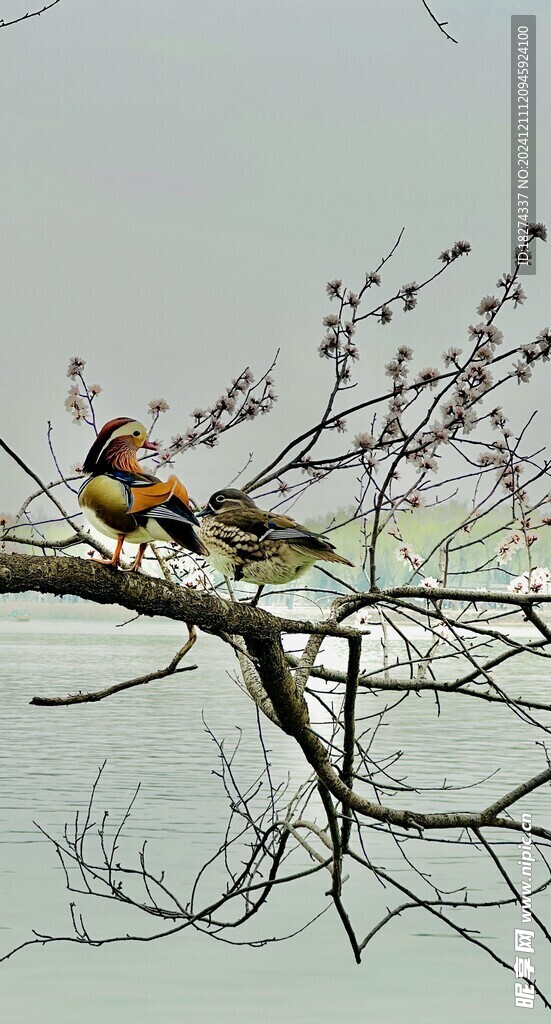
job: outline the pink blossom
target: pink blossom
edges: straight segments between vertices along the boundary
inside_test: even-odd
[[[551,332],[549,328],[545,328],[537,335],[536,340],[540,347],[543,361],[548,362],[551,350]]]
[[[439,422],[435,420],[430,427],[430,431],[435,441],[443,443],[448,443],[451,433],[449,429]]]
[[[474,357],[477,361],[484,363],[490,363],[494,360],[494,356],[493,349],[489,343],[483,345],[479,348],[477,350]]]
[[[450,347],[443,355],[443,361],[445,366],[448,367],[453,363],[456,363],[458,356],[462,353],[462,349],[455,347]]]
[[[65,403],[67,410],[71,412],[74,422],[80,425],[90,413],[90,408],[87,402],[77,395],[69,395],[69,396]]]
[[[501,343],[503,339],[503,335],[501,331],[493,324],[488,324],[485,329],[487,336],[493,348]]]
[[[529,380],[532,375],[532,370],[525,362],[519,361],[514,364],[515,375],[516,375],[518,384],[525,383]]]
[[[520,350],[524,359],[528,363],[532,362],[539,357],[540,353],[538,346],[534,343],[528,343],[520,346]]]
[[[387,434],[390,437],[397,437],[400,433],[400,423],[398,418],[392,413],[387,413],[383,419],[383,433]]]
[[[354,447],[358,449],[370,449],[374,447],[376,442],[374,436],[370,433],[359,433],[354,439]]]
[[[81,374],[82,374],[86,362],[83,358],[79,357],[72,357],[70,360],[68,365],[67,376],[72,379]]]
[[[414,455],[411,460],[418,469],[423,472],[437,472],[438,466],[437,461],[426,453],[422,454],[420,453]]]
[[[515,310],[518,304],[523,304],[526,298],[526,295],[521,285],[517,285],[516,289],[513,292],[510,297],[514,304]]]
[[[417,296],[418,286],[415,281],[411,283],[403,286],[400,295],[403,301],[403,308],[404,312],[413,310],[417,304]]]
[[[381,309],[378,319],[380,324],[385,325],[391,321],[393,316],[392,310],[390,308],[387,304],[384,304]]]
[[[165,464],[170,462],[173,456],[173,452],[169,449],[159,449],[156,454],[156,458],[160,464]]]
[[[318,350],[321,356],[327,358],[333,358],[335,353],[338,351],[338,342],[336,336],[333,334],[327,334],[318,347]]]
[[[500,303],[498,299],[494,296],[489,296],[489,295],[482,298],[477,309],[477,314],[482,315],[492,312],[498,308]]]
[[[439,371],[433,367],[427,367],[418,373],[415,378],[415,383],[428,385],[431,389],[436,387],[437,382],[440,375]]]
[[[454,409],[455,416],[459,421],[462,426],[464,433],[467,434],[471,433],[478,421],[476,413],[473,409],[467,409],[457,405]]]
[[[213,409],[220,414],[224,412],[233,412],[236,405],[235,399],[231,396],[224,394],[218,398],[214,404]]]
[[[385,365],[385,374],[391,378],[395,380],[400,380],[404,374],[408,372],[407,367],[403,367],[398,361],[393,360]]]
[[[490,421],[493,428],[494,429],[502,428],[505,424],[507,420],[500,407],[496,407],[490,414]]]
[[[497,551],[497,559],[499,564],[507,564],[515,554],[522,542],[522,536],[517,532],[511,534],[500,542]]]
[[[422,559],[417,555],[413,551],[409,545],[404,544],[395,550],[395,555],[396,559],[417,570],[422,564]]]
[[[451,250],[452,254],[455,258],[464,254],[468,254],[471,250],[471,245],[468,241],[460,240],[455,242]]]
[[[336,297],[339,297],[340,291],[342,287],[342,280],[338,279],[334,279],[328,282],[326,286],[326,291],[331,301]]]
[[[167,411],[170,407],[166,400],[162,398],[156,399],[150,401],[148,405],[148,411],[150,415],[154,417],[158,415]]]
[[[547,230],[544,224],[540,222],[530,222],[527,226],[527,231],[533,238],[537,238],[543,241],[547,241]]]
[[[508,590],[513,593],[525,594],[530,593],[540,593],[547,594],[549,591],[549,584],[551,580],[551,573],[549,569],[545,567],[537,567],[530,573],[526,572],[512,581],[508,586]]]
[[[477,325],[469,325],[468,329],[471,339],[481,339],[484,335],[487,325],[481,323]]]
[[[349,341],[345,345],[343,350],[346,356],[350,358],[355,361],[359,359],[359,351],[355,344]]]
[[[78,388],[73,385],[69,390],[67,398],[65,400],[64,404],[67,411],[71,411],[75,400],[78,396]]]

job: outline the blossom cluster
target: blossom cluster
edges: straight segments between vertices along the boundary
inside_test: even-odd
[[[395,556],[399,562],[400,561],[409,566],[415,570],[419,569],[423,563],[423,559],[415,553],[410,546],[406,544],[403,544],[395,550]]]
[[[242,422],[253,420],[258,416],[269,413],[277,399],[274,387],[274,379],[270,374],[266,374],[256,383],[252,371],[247,367],[237,378],[233,378],[222,394],[209,406],[194,408],[191,414],[193,424],[184,431],[171,437],[170,444],[165,448],[159,443],[157,462],[168,462],[177,454],[202,444],[212,448],[217,445],[221,434]],[[168,409],[168,403],[163,399],[158,399],[150,403],[150,412],[155,417]]]
[[[549,594],[549,585],[551,581],[551,573],[549,569],[545,567],[536,567],[530,572],[526,572],[513,580],[508,587],[508,591],[518,594],[536,593]]]
[[[487,294],[480,301],[477,312],[486,318],[484,322],[472,324],[468,328],[470,347],[466,357],[459,346],[451,346],[442,355],[444,370],[431,366],[423,368],[410,380],[411,349],[403,344],[385,367],[385,372],[392,382],[392,392],[386,409],[373,417],[370,430],[362,430],[355,434],[349,459],[355,458],[371,480],[387,457],[395,460],[386,479],[384,500],[389,509],[418,507],[408,502],[409,486],[400,498],[390,496],[389,485],[400,477],[399,464],[408,464],[421,475],[415,486],[422,486],[426,475],[437,472],[439,464],[439,446],[453,442],[469,443],[469,437],[484,420],[501,435],[495,440],[479,441],[468,462],[483,469],[495,469],[500,486],[522,505],[527,496],[520,486],[520,476],[523,470],[522,458],[515,457],[515,446],[506,416],[498,405],[486,413],[481,403],[487,394],[508,379],[527,380],[531,373],[531,364],[537,360],[548,361],[551,355],[551,330],[546,328],[539,333],[533,343],[521,345],[517,348],[518,361],[510,363],[501,379],[494,380],[492,366],[504,335],[492,320],[504,302],[513,298],[515,305],[524,302],[525,295],[512,276],[505,274],[497,286],[505,289],[503,300]],[[431,405],[437,412],[426,427],[411,429],[407,422],[411,415],[410,411],[422,394],[439,387],[442,398],[438,407],[438,395]],[[523,528],[517,539],[514,533],[499,546],[498,559],[504,565],[514,554],[517,542],[529,547],[538,538]],[[347,295],[340,281],[339,294],[341,299]],[[327,322],[333,329],[337,324],[332,320]],[[407,564],[415,568],[415,558]]]
[[[331,279],[327,284],[326,289],[329,300],[339,302],[338,312],[331,312],[323,318],[325,333],[318,347],[320,357],[334,361],[337,381],[337,391],[349,385],[352,378],[352,364],[359,359],[359,351],[354,339],[358,322],[372,316],[382,325],[388,324],[393,316],[392,304],[401,301],[404,313],[413,310],[417,304],[419,291],[430,282],[431,278],[420,284],[415,281],[402,285],[392,297],[377,305],[368,312],[359,315],[358,311],[367,291],[374,285],[380,288],[381,278],[379,271],[389,257],[385,257],[377,270],[366,273],[364,284],[357,293],[348,289],[340,278]],[[382,435],[376,446],[388,447],[393,440],[402,437],[401,416],[408,402],[403,392],[407,389],[408,361],[412,359],[413,353],[409,346],[401,345],[395,358],[386,365],[385,372],[393,381],[393,392],[382,425]],[[365,441],[368,433],[360,432],[354,439],[354,448],[362,453],[361,460],[363,467],[371,472],[376,470],[378,463]],[[430,367],[419,372],[415,381],[420,390],[426,386],[430,388],[436,387],[441,375],[437,369]],[[459,240],[447,253],[444,262],[448,264],[471,250],[470,243]],[[347,423],[345,417],[332,417],[326,427],[342,432],[346,429]],[[430,460],[426,469],[435,469],[437,464]],[[421,453],[420,458],[431,458]]]
[[[416,282],[404,285],[400,290],[400,297],[403,302],[403,311],[406,312],[411,311],[417,304],[417,295],[419,288]]]
[[[536,534],[527,532],[527,526],[529,526],[529,520],[528,520],[523,531],[514,531],[502,540],[499,545],[497,551],[497,557],[498,563],[504,565],[511,561],[513,557],[523,546],[527,548],[531,547],[538,539]]]
[[[351,376],[349,362],[359,360],[359,351],[352,339],[356,329],[353,320],[343,320],[335,314],[329,314],[324,317],[323,322],[326,332],[323,339],[318,348],[319,353],[323,357],[335,360],[340,380],[348,381]],[[353,295],[353,302],[357,302],[357,297]]]
[[[70,359],[66,376],[74,382],[70,387],[64,404],[67,411],[71,413],[73,422],[79,425],[83,422],[94,423],[93,401],[101,393],[102,387],[97,384],[88,386],[84,378],[84,368],[87,362],[83,358],[76,356]]]
[[[460,240],[453,245],[450,249],[443,250],[440,255],[439,258],[443,263],[448,264],[454,261],[463,255],[468,254],[471,250],[471,246],[469,242],[464,240]]]
[[[166,400],[162,398],[158,399],[152,399],[148,404],[148,412],[153,418],[157,418],[160,414],[164,413],[169,410],[170,406]]]
[[[274,381],[270,374],[266,374],[256,383],[252,371],[247,367],[237,378],[232,379],[230,384],[211,406],[194,409],[192,414],[193,424],[185,431],[172,437],[168,446],[164,447],[162,441],[157,441],[157,451],[153,459],[157,465],[170,463],[176,454],[199,444],[214,447],[218,442],[220,434],[239,423],[269,412],[277,400],[273,385]],[[100,385],[87,386],[84,376],[86,362],[83,358],[75,356],[70,359],[66,375],[73,381],[64,405],[71,414],[74,422],[78,424],[85,422],[95,428],[94,399],[103,391]],[[153,419],[149,432],[153,431],[160,416],[169,410],[170,406],[165,398],[154,398],[148,402],[148,415]]]

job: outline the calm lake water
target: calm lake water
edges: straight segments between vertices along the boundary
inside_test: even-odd
[[[202,635],[190,656],[200,669],[118,695],[98,704],[55,709],[28,706],[33,694],[62,694],[101,687],[166,664],[183,641],[178,624],[140,620],[121,629],[104,622],[34,620],[16,623],[0,620],[0,679],[3,715],[0,796],[0,948],[3,953],[30,936],[31,928],[50,933],[70,934],[69,899],[53,848],[33,825],[34,820],[56,835],[86,801],[99,764],[108,759],[98,804],[114,813],[125,808],[138,782],[142,782],[120,857],[129,861],[141,840],[147,837],[153,866],[164,866],[169,884],[185,898],[197,868],[215,851],[227,817],[212,742],[206,733],[201,715],[218,737],[234,743],[237,725],[244,728],[238,767],[244,778],[252,778],[259,767],[254,706],[230,678],[236,666],[220,642]],[[331,910],[305,932],[288,941],[255,948],[224,945],[193,931],[152,943],[120,943],[97,949],[63,944],[25,949],[0,967],[0,1010],[8,1024],[120,1024],[159,1021],[228,1024],[316,1024],[341,1017],[351,1024],[459,1022],[538,1022],[548,1017],[538,1005],[532,1012],[514,1008],[513,978],[482,953],[415,911],[391,923],[369,946],[362,966],[356,966],[336,915]],[[429,695],[407,699],[375,738],[374,755],[404,750],[397,773],[420,786],[444,781],[463,786],[500,769],[482,788],[434,795],[412,794],[414,807],[479,807],[545,767],[539,742],[546,735],[528,728],[509,711],[459,697],[448,697],[438,718],[434,700]],[[328,875],[319,873],[306,883],[279,889],[246,937],[270,937],[294,931],[327,905]],[[451,891],[466,877],[482,900],[504,895],[500,879],[482,855],[435,843],[418,863]],[[359,935],[365,935],[395,897],[362,872],[344,886]],[[91,932],[99,936],[127,930],[147,932],[147,922],[105,902],[89,903],[77,897]],[[527,658],[501,677],[511,691],[549,700],[550,688],[541,659]],[[274,776],[299,782],[308,774],[294,745],[266,724]],[[493,938],[507,961],[514,962],[513,929],[520,926],[519,909],[508,907],[478,920],[482,935]],[[392,841],[367,839],[374,861],[396,870],[406,886],[413,876]],[[550,821],[549,789],[521,806]],[[541,942],[533,957],[542,984],[549,986],[548,954]],[[507,854],[510,875],[519,882],[518,851],[512,845]],[[381,707],[381,699],[366,695],[361,709],[368,715]],[[549,896],[538,896],[534,907],[549,921]],[[324,660],[338,659],[338,644],[333,643]],[[407,804],[402,793],[395,806]]]

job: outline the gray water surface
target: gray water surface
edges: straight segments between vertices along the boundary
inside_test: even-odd
[[[59,836],[76,809],[84,807],[99,765],[107,761],[99,798],[100,807],[121,813],[141,781],[121,859],[130,859],[146,837],[154,867],[164,866],[172,887],[185,898],[199,865],[217,848],[227,815],[213,745],[204,728],[202,715],[218,737],[234,743],[239,725],[244,731],[237,765],[245,780],[256,775],[260,763],[254,707],[229,676],[235,664],[220,642],[202,635],[190,656],[200,669],[124,693],[101,703],[56,709],[28,706],[33,694],[62,694],[95,688],[143,673],[169,661],[184,639],[178,624],[140,620],[121,629],[104,622],[45,620],[15,623],[0,620],[0,679],[3,709],[0,798],[0,948],[3,953],[29,937],[32,928],[54,934],[70,934],[69,898],[54,850],[32,822]],[[371,943],[362,966],[356,966],[336,915],[331,910],[308,930],[288,941],[255,948],[225,945],[193,931],[151,943],[121,943],[97,949],[66,944],[30,947],[0,966],[0,1009],[8,1024],[117,1024],[186,1020],[198,1024],[282,1024],[287,1021],[315,1024],[341,1017],[351,1024],[464,1022],[466,1018],[486,1024],[547,1020],[541,1006],[530,1011],[514,1009],[513,978],[477,950],[415,910],[396,920]],[[407,699],[377,736],[374,754],[404,750],[399,772],[421,786],[445,779],[462,786],[499,769],[483,790],[412,796],[411,805],[443,808],[480,806],[546,766],[537,741],[546,737],[526,727],[511,712],[457,697],[445,701],[439,719],[433,698]],[[327,905],[328,876],[321,872],[299,886],[281,887],[246,937],[270,937],[294,931]],[[464,856],[455,846],[432,845],[421,864],[453,888],[464,876],[484,900],[504,894],[501,881],[481,855]],[[350,879],[351,908],[359,934],[366,934],[393,898],[362,873]],[[148,930],[145,923],[104,902],[78,901],[93,935]],[[265,731],[275,777],[291,775],[297,784],[307,775],[300,753],[289,740],[267,724]],[[513,928],[519,926],[519,909],[508,907],[476,924],[510,962],[514,961]],[[533,657],[503,681],[514,691],[549,699],[549,681],[541,677],[543,663]],[[373,858],[408,879],[408,869],[395,845],[370,840]],[[521,805],[549,821],[548,792]],[[542,985],[546,982],[545,952],[534,956]],[[549,921],[549,897],[539,896],[536,910]],[[511,847],[507,864],[514,879],[517,853]],[[366,714],[381,706],[366,696]],[[325,659],[339,658],[338,643]],[[394,805],[404,806],[403,793]]]

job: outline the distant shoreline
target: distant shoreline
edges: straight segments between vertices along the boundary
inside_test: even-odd
[[[23,628],[27,622],[38,621],[92,621],[116,624],[126,620],[135,614],[122,606],[116,605],[101,605],[70,595],[63,598],[51,595],[25,594],[23,595],[6,595],[0,598],[0,622],[12,622],[14,626]],[[316,610],[310,604],[299,599],[291,605],[285,603],[277,598],[270,604],[266,603],[265,608],[275,613],[292,618],[297,615],[301,617],[317,619]],[[529,626],[520,610],[516,614],[507,616],[507,624],[516,627]],[[539,615],[547,622],[551,622],[551,607],[547,605],[539,609]],[[373,629],[378,625],[375,621],[366,622],[361,626]],[[149,621],[175,621],[161,616]],[[366,620],[370,618],[369,608],[362,613]],[[356,614],[350,621],[352,625],[358,617]],[[400,621],[400,616],[392,616],[396,621]]]

